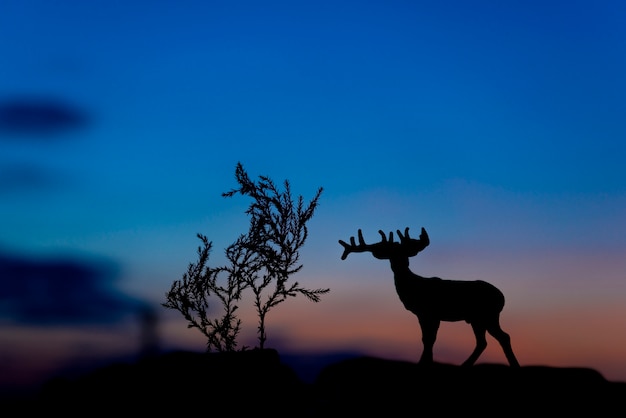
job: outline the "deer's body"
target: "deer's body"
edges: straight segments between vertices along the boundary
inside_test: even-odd
[[[476,339],[475,349],[463,365],[473,365],[487,346],[485,335],[487,331],[499,342],[510,365],[514,367],[520,367],[512,350],[509,335],[502,330],[499,323],[499,317],[505,303],[504,295],[499,289],[487,282],[480,280],[467,281],[457,280],[446,280],[436,277],[422,277],[409,270],[409,257],[414,256],[429,244],[429,237],[423,227],[419,240],[409,238],[407,227],[404,235],[397,231],[402,242],[394,244],[391,232],[388,242],[383,232],[379,231],[383,239],[380,243],[366,245],[359,229],[359,246],[351,236],[351,244],[339,241],[345,249],[341,259],[345,259],[350,252],[371,252],[376,258],[389,260],[394,274],[394,282],[397,293],[405,308],[417,316],[421,327],[424,348],[419,363],[433,363],[433,348],[441,321],[453,322],[464,321],[471,325]]]
[[[501,291],[489,283],[479,280],[472,281],[446,280],[436,277],[426,278],[410,273],[394,273],[394,282],[397,293],[405,308],[417,316],[426,318],[430,317],[452,322],[461,321],[471,323],[480,318],[487,317],[494,312],[500,312],[504,306],[504,297]]]

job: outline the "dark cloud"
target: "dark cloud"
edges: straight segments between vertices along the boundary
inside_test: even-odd
[[[116,276],[114,268],[107,264],[67,258],[34,260],[26,258],[20,258],[0,253],[0,318],[7,318],[17,323],[39,325],[72,324],[99,324],[114,323],[130,313],[137,313],[139,308],[143,306],[138,300],[122,293],[113,286],[113,280]]]
[[[85,126],[89,120],[86,113],[58,99],[19,97],[0,101],[0,133],[22,135],[47,135]]]

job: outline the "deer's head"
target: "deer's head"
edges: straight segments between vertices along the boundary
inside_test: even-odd
[[[361,229],[358,230],[358,244],[356,244],[354,236],[350,237],[350,244],[342,240],[337,241],[344,247],[344,251],[341,257],[342,260],[346,259],[349,253],[356,252],[371,252],[373,256],[379,259],[387,259],[391,260],[406,259],[417,254],[429,245],[429,238],[426,230],[422,227],[419,239],[414,239],[409,236],[409,229],[407,226],[403,235],[399,229],[397,232],[400,242],[394,242],[393,232],[389,232],[389,239],[382,230],[378,231],[382,238],[380,242],[372,244],[366,244],[363,237]]]

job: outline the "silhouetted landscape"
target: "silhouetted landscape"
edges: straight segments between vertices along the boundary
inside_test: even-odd
[[[0,409],[6,417],[99,416],[305,417],[509,417],[621,416],[626,402],[626,120],[626,2],[308,1],[253,1],[117,2],[0,0],[0,219]]]
[[[7,406],[26,413],[81,415],[95,411],[99,413],[173,413],[177,415],[199,411],[209,415],[216,413],[303,417],[354,416],[360,414],[384,413],[388,416],[403,415],[419,416],[424,414],[475,413],[488,416],[525,413],[539,414],[552,413],[591,413],[595,416],[606,416],[621,407],[626,395],[626,383],[609,381],[591,368],[567,368],[531,365],[514,368],[504,364],[483,363],[472,366],[462,366],[435,362],[429,365],[365,356],[348,357],[331,362],[323,367],[310,382],[299,374],[294,357],[288,365],[274,349],[253,349],[239,352],[205,353],[182,351],[166,353],[132,362],[114,363],[74,377],[57,377],[48,381],[32,396],[13,399]]]

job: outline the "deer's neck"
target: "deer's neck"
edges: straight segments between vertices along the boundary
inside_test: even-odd
[[[391,268],[394,274],[394,278],[396,282],[406,280],[404,279],[409,279],[413,280],[417,279],[421,279],[422,277],[412,272],[409,267],[409,262],[408,258],[404,259],[394,259],[390,260],[391,262]]]
[[[409,265],[409,259],[407,258],[402,258],[398,259],[390,259],[390,263],[392,271],[397,275],[399,274],[403,274],[407,272],[410,272]]]
[[[428,280],[412,272],[409,268],[409,264],[408,259],[404,260],[396,260],[392,261],[391,266],[394,276],[394,282],[396,291],[401,301],[406,309],[417,314],[421,309],[422,305],[427,302],[430,295],[428,291]]]

